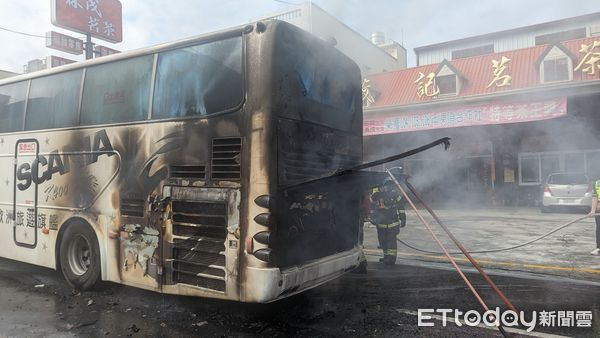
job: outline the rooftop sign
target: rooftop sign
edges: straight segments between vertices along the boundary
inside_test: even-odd
[[[46,47],[77,55],[83,54],[83,40],[72,37],[52,31],[46,33]]]
[[[59,27],[85,34],[89,34],[96,38],[115,43],[122,41],[122,5],[120,1],[116,0],[52,0],[52,24]]]
[[[73,60],[52,55],[51,55],[46,58],[46,64],[47,68],[52,68],[76,62],[77,61]]]

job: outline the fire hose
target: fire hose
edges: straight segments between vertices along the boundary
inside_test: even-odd
[[[591,217],[590,215],[586,215],[560,225],[556,227],[550,231],[540,236],[526,242],[516,245],[508,247],[494,249],[475,251],[470,251],[470,253],[474,253],[478,254],[485,253],[493,253],[512,250],[520,248],[528,245],[538,241],[547,237],[565,228],[581,221],[586,218]],[[434,254],[444,254],[441,252],[432,251],[418,248],[398,238],[397,237],[397,241],[405,246],[417,251],[425,253]],[[450,254],[459,254],[462,252],[458,252],[450,252]],[[600,214],[595,214],[591,216],[596,216],[600,215]]]
[[[406,200],[430,233],[437,244],[442,250],[445,255],[449,260],[476,299],[486,311],[490,311],[489,307],[482,298],[468,278],[442,243],[434,232],[431,226],[423,217],[405,191],[394,174],[390,170],[395,168],[391,168],[386,170],[388,174],[394,182]],[[491,279],[482,269],[465,248],[428,206],[425,207],[442,228],[490,286],[502,300],[508,308],[517,313],[518,311]],[[403,176],[403,181],[415,196],[417,200],[425,205],[413,189],[415,188],[406,181],[407,176]],[[500,321],[494,321],[498,329],[504,337],[509,337],[508,333],[504,329]]]
[[[474,251],[470,251],[470,253],[493,253],[512,250],[529,245],[545,238],[565,228],[592,216],[586,214],[566,223],[559,225],[553,229],[537,237],[523,243],[507,247],[486,250]],[[439,223],[441,222],[437,216],[426,203],[422,200],[414,187],[405,178],[404,182],[408,188],[418,201],[420,203],[426,208],[435,220]],[[414,250],[431,254],[443,254],[443,252],[432,251],[418,248],[405,242],[398,238],[396,238],[398,242]],[[450,252],[450,254],[459,254],[463,252]],[[594,216],[600,214],[594,214]]]

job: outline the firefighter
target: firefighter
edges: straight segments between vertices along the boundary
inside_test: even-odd
[[[380,187],[373,188],[371,195],[371,206],[370,217],[371,221],[377,228],[378,237],[384,256],[380,261],[387,265],[394,265],[396,261],[397,251],[397,244],[396,237],[399,232],[400,227],[406,226],[406,215],[403,203],[402,197],[398,192],[394,182],[391,178],[386,178]]]
[[[597,211],[598,201],[600,194],[600,179],[594,182],[595,186],[593,191],[592,204],[590,212],[590,215],[594,215]],[[600,216],[595,216],[596,230],[596,248],[590,253],[593,255],[600,256]]]

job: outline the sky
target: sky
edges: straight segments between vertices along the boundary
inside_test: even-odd
[[[600,2],[596,0],[505,0],[499,1],[431,0],[312,0],[319,6],[333,15],[360,34],[368,38],[373,31],[383,31],[388,39],[403,43],[408,51],[408,66],[414,66],[416,62],[412,48],[441,42],[600,11]],[[123,51],[135,49],[247,23],[253,19],[291,8],[302,1],[296,0],[121,0],[123,7],[123,43],[114,44],[96,41],[108,47]],[[51,30],[78,37],[82,35],[51,26],[51,0],[0,0],[0,70],[22,72],[27,61],[53,55],[79,60],[84,57],[70,55],[45,47],[45,33]],[[30,36],[8,32],[6,29],[34,35]],[[87,0],[77,0],[83,3]]]

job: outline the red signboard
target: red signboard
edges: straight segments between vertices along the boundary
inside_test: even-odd
[[[77,55],[83,54],[83,42],[82,40],[52,31],[46,33],[46,47]]]
[[[95,45],[94,48],[94,52],[96,57],[112,55],[113,54],[120,53],[120,51],[113,49],[100,45]]]
[[[46,58],[46,64],[47,68],[52,68],[72,63],[75,63],[76,61],[52,55]]]
[[[86,34],[90,34],[94,37],[111,42],[122,42],[122,6],[120,1],[116,0],[52,0],[52,23],[56,26]]]
[[[499,103],[491,105],[469,106],[431,111],[401,112],[392,116],[371,118],[365,117],[363,124],[363,132],[364,136],[436,129],[457,127],[525,122],[550,119],[565,116],[567,112],[567,98],[558,99],[537,102],[515,103]]]

